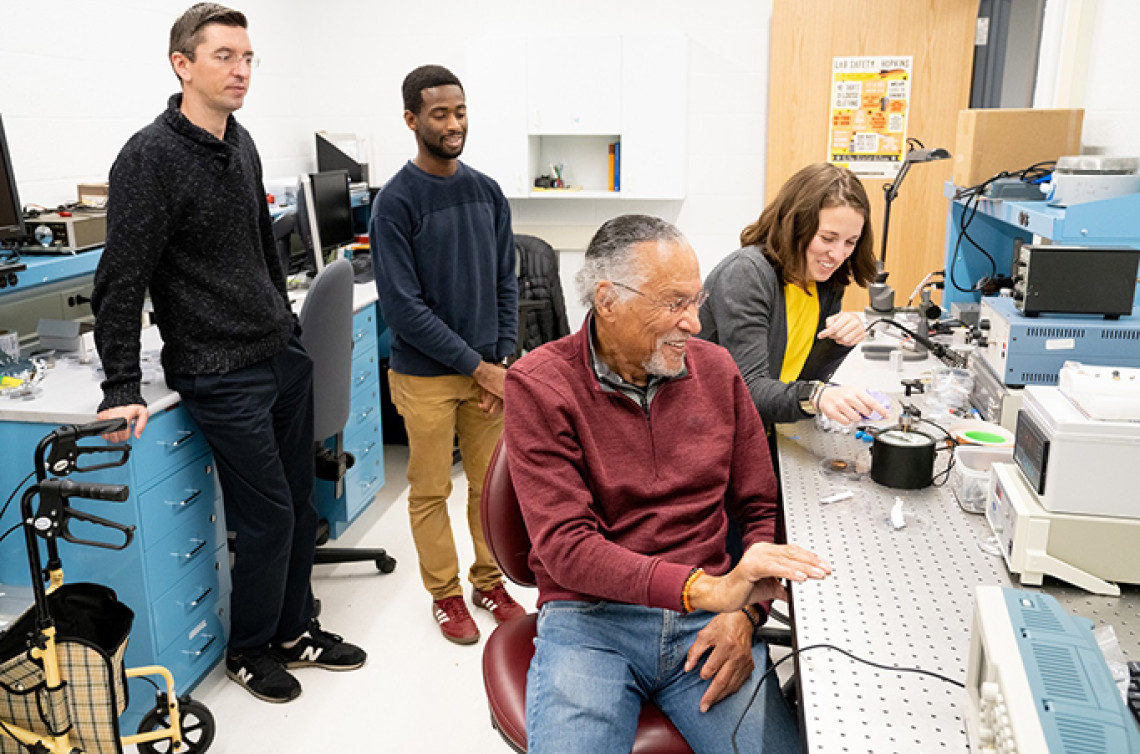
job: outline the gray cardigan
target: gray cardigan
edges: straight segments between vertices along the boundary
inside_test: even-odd
[[[705,288],[710,294],[700,311],[701,330],[700,337],[725,347],[735,360],[756,406],[766,424],[798,421],[808,416],[799,407],[796,384],[779,381],[787,343],[786,307],[783,283],[759,247],[749,246],[733,252],[714,268],[705,281]],[[829,338],[814,343],[799,377],[801,381],[829,379],[850,350]],[[844,287],[826,283],[817,283],[817,292],[820,298],[818,332],[823,328],[828,317],[840,311]]]

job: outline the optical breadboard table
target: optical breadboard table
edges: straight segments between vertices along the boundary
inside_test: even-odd
[[[857,460],[860,467],[869,466],[869,445],[851,435],[823,432],[809,421],[779,427],[778,447],[788,540],[825,556],[834,569],[832,575],[821,582],[811,581],[791,587],[796,648],[827,643],[881,665],[922,668],[965,683],[975,585],[1014,585],[1000,555],[982,549],[991,533],[983,516],[962,511],[949,489],[891,490],[862,477],[824,475],[819,463],[826,459]],[[829,648],[807,650],[796,658],[802,729],[810,752],[967,752],[965,692],[962,688],[929,676],[878,669],[855,661]],[[1067,611],[1113,627],[1126,660],[1140,660],[1140,588],[1123,585],[1121,598],[1099,597],[1048,579],[1043,590],[1057,598]],[[902,499],[904,528],[894,529],[890,517],[897,498]],[[822,505],[819,500],[847,489],[854,494],[847,500]]]

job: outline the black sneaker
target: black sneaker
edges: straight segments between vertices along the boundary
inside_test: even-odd
[[[285,703],[297,698],[302,690],[300,683],[289,673],[285,670],[281,661],[268,650],[260,650],[240,651],[233,654],[227,653],[225,663],[227,676],[245,688],[256,697],[264,701],[276,703]]]
[[[305,632],[294,646],[287,649],[274,644],[271,649],[277,659],[287,668],[310,667],[318,667],[330,670],[343,671],[357,669],[364,665],[367,656],[364,650],[343,640],[341,636],[322,630],[317,619],[312,619]]]

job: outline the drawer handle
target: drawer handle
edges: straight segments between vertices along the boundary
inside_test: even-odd
[[[168,505],[173,507],[184,508],[188,506],[201,495],[201,490],[193,490],[191,494],[186,498],[180,501],[163,501]]]
[[[365,410],[360,413],[358,417],[358,421],[362,422],[366,420],[372,414],[376,407],[369,405]]]
[[[359,455],[363,457],[369,454],[376,446],[376,441],[371,441],[363,448],[359,451]]]
[[[197,608],[210,593],[211,595],[213,588],[208,586],[204,592],[195,599],[188,604],[192,608]]]
[[[196,433],[192,430],[183,430],[179,439],[172,442],[159,441],[158,444],[166,446],[171,450],[176,449],[192,438]]]
[[[183,553],[179,556],[186,560],[190,560],[202,551],[209,542],[195,538],[190,540],[193,542],[199,542],[190,552]]]
[[[363,339],[367,334],[367,330],[362,329],[355,331],[354,336],[354,341],[359,341]]]
[[[371,370],[362,373],[356,380],[356,384],[364,384],[373,374]]]
[[[362,490],[366,490],[370,487],[377,481],[379,477],[373,476],[365,480],[363,480],[359,483]]]
[[[216,641],[216,636],[212,635],[207,635],[208,639],[202,647],[197,650],[182,650],[184,654],[194,657],[200,657],[208,651],[209,647]]]

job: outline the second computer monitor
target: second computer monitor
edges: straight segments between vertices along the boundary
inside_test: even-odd
[[[313,273],[319,273],[324,267],[325,253],[354,240],[348,171],[336,170],[302,175],[298,201],[297,221],[300,234],[312,257]]]
[[[25,228],[22,209],[18,196],[17,187],[5,137],[2,120],[0,120],[0,239],[15,238],[22,238],[25,234]]]

